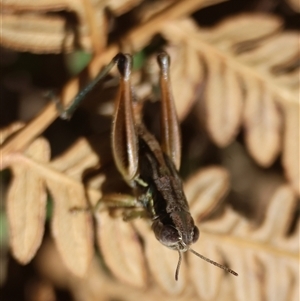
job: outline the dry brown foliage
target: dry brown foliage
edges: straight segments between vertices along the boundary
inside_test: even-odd
[[[166,40],[166,48],[172,58],[171,77],[177,111],[182,122],[196,115],[197,123],[193,127],[200,130],[202,122],[210,138],[220,149],[225,148],[223,166],[202,167],[191,174],[185,181],[185,190],[192,212],[201,232],[200,239],[192,248],[209,258],[228,265],[239,273],[237,279],[190,254],[186,255],[178,282],[173,279],[178,254],[162,246],[155,238],[147,220],[122,221],[123,209],[107,210],[103,196],[107,187],[119,198],[119,192],[128,193],[112,164],[109,134],[105,132],[91,139],[79,138],[67,151],[51,160],[49,142],[39,135],[58,117],[55,107],[51,102],[27,124],[13,123],[1,130],[1,169],[11,169],[12,176],[6,198],[6,209],[9,227],[9,242],[13,256],[23,265],[34,259],[43,280],[34,286],[32,295],[45,291],[54,296],[53,285],[66,288],[73,294],[75,300],[220,300],[273,300],[299,300],[299,219],[296,213],[297,197],[300,193],[299,158],[299,33],[285,30],[282,19],[268,14],[245,14],[231,17],[211,28],[201,28],[188,16],[198,9],[219,2],[215,0],[158,1],[153,6],[140,0],[51,1],[47,0],[38,2],[5,0],[3,4],[1,42],[6,48],[37,53],[60,53],[72,51],[78,47],[93,52],[93,58],[82,74],[65,84],[60,95],[66,105],[78,91],[83,74],[92,77],[120,50],[134,53],[146,47],[156,33]],[[158,83],[152,57],[148,57],[143,68],[134,74],[137,95],[142,98],[155,100],[153,89]],[[249,205],[263,212],[252,218],[234,210],[223,200],[231,190],[247,191]],[[108,35],[114,26],[112,18],[133,11],[137,21],[136,26],[118,37],[118,43],[108,44]],[[54,204],[51,220],[52,242],[48,238],[42,243],[46,217],[46,205],[48,192]],[[265,171],[280,157],[284,175],[264,175]],[[237,147],[237,134],[244,129],[245,147],[254,161],[249,164],[250,158]],[[69,28],[67,18],[57,11],[73,12],[77,19],[76,31]],[[96,212],[88,211],[70,212],[71,208],[93,207],[102,197],[102,204]],[[86,173],[96,168],[101,171],[86,181]],[[91,141],[100,144],[101,156],[93,147]],[[96,240],[101,256],[95,255],[94,240]],[[296,11],[300,7],[292,1],[288,1]],[[103,261],[104,269],[99,262],[99,257]],[[228,164],[228,154],[233,157]]]

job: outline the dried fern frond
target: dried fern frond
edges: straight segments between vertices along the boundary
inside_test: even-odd
[[[92,227],[90,214],[86,213],[82,214],[71,213],[70,209],[74,207],[86,208],[88,204],[86,200],[86,192],[95,204],[101,197],[100,191],[93,189],[86,191],[81,181],[82,174],[85,169],[99,162],[99,158],[95,154],[86,141],[80,140],[59,160],[54,160],[51,165],[49,161],[50,152],[48,144],[44,139],[37,139],[28,147],[24,153],[18,152],[12,152],[2,160],[3,168],[10,166],[13,173],[13,180],[9,188],[7,199],[7,206],[10,234],[10,242],[13,254],[21,263],[28,263],[35,254],[40,245],[43,236],[46,213],[46,201],[47,197],[46,188],[50,191],[54,204],[52,224],[52,229],[57,245],[66,264],[75,274],[80,276],[84,275],[90,262],[93,249]],[[72,153],[78,154],[74,161]]]
[[[74,1],[54,0],[44,0],[37,3],[30,0],[24,1],[5,0],[2,6],[3,13],[2,18],[1,44],[6,47],[20,51],[29,51],[35,53],[58,53],[74,51],[79,47],[86,51],[91,51],[95,53],[100,53],[105,50],[111,25],[114,21],[111,16],[117,17],[137,7],[136,14],[143,15],[150,12],[144,10],[143,5],[140,9],[138,6],[142,0],[124,0],[120,1],[110,0],[78,0]],[[163,10],[170,10],[171,6],[180,6],[184,8],[183,3],[185,1],[185,8],[183,11],[178,7],[177,14],[183,13],[187,8],[187,12],[192,11],[200,7],[222,1],[220,0],[180,1],[163,0],[163,5],[156,10],[154,14],[159,14]]]
[[[7,197],[7,213],[10,231],[10,242],[12,251],[15,257],[22,263],[26,263],[32,259],[40,245],[43,237],[46,212],[46,204],[47,196],[45,184],[40,174],[30,167],[26,162],[25,157],[31,157],[38,161],[45,162],[49,161],[50,149],[46,140],[42,139],[38,139],[24,152],[24,162],[19,162],[18,154],[11,154],[10,159],[16,163],[11,165],[13,180],[10,186]]]
[[[93,1],[80,1],[46,0],[37,2],[31,1],[23,1],[5,0],[2,6],[4,13],[2,16],[2,34],[1,45],[20,51],[29,51],[35,53],[55,53],[68,52],[74,50],[79,46],[86,51],[94,51],[98,52],[103,51],[106,45],[109,31],[109,20],[106,13],[107,7],[116,16],[123,14],[135,6],[139,4],[140,0],[108,1],[97,0]],[[62,12],[73,14],[72,18],[60,13]]]
[[[202,239],[197,243],[202,245],[202,251],[205,252],[206,248],[210,251],[221,252],[226,249],[229,255],[226,260],[230,266],[237,265],[239,268],[239,276],[237,281],[230,279],[232,283],[233,296],[227,300],[297,300],[299,297],[298,285],[299,281],[299,273],[298,269],[299,263],[299,246],[298,242],[299,238],[299,219],[295,230],[291,235],[289,232],[297,200],[294,195],[292,189],[287,185],[283,185],[278,187],[271,200],[265,216],[264,222],[258,227],[254,227],[247,221],[237,216],[233,211],[228,208],[224,216],[218,220],[204,223],[202,229],[207,235],[207,241],[205,235],[202,235]],[[205,267],[203,263],[191,258],[193,279],[197,279],[200,270],[206,269],[211,270],[210,266]],[[197,283],[198,294],[206,298],[209,283],[202,285],[202,283]],[[219,293],[216,285],[212,287],[210,293],[211,298],[206,300],[213,300]],[[279,222],[278,215],[279,211],[281,215]],[[224,243],[219,242],[224,238]]]
[[[199,8],[217,3],[220,0],[182,0],[171,4],[168,8],[156,14],[146,22],[138,25],[127,34],[122,39],[128,43],[131,47],[132,52],[136,51],[146,46],[146,43],[156,34],[160,32],[162,28],[168,20],[173,20],[182,16],[190,13]],[[58,113],[53,102],[50,102],[48,106],[19,133],[8,143],[2,148],[3,157],[11,151],[18,151],[25,148],[28,144],[42,133],[57,117]],[[119,44],[115,43],[106,48],[102,53],[96,55],[87,67],[82,73],[85,75],[85,80],[87,74],[92,78],[96,76],[100,69],[111,60],[114,55],[120,50]],[[61,97],[61,101],[66,105],[68,105],[81,88],[80,85],[81,75],[69,81],[62,90]]]
[[[291,0],[286,0],[286,1],[295,12],[299,13],[300,11],[300,5],[299,1]]]
[[[264,15],[242,15],[225,21],[213,29],[205,30],[196,27],[190,20],[186,20],[174,22],[165,27],[163,32],[169,41],[181,49],[183,45],[200,58],[194,64],[199,64],[204,71],[200,72],[196,69],[195,74],[201,74],[205,72],[203,100],[198,102],[199,116],[206,121],[207,130],[215,143],[222,148],[229,145],[235,137],[242,125],[245,130],[245,139],[248,150],[257,163],[265,167],[270,166],[282,150],[283,156],[283,165],[287,176],[293,188],[299,193],[299,70],[297,64],[299,35],[295,32],[281,32],[281,21],[277,18]],[[189,84],[190,77],[183,80]],[[179,86],[175,81],[174,87]],[[184,81],[180,86],[184,86]]]
[[[225,262],[239,272],[239,278],[231,277],[222,271],[188,253],[188,262],[184,262],[183,269],[178,282],[171,281],[175,268],[174,264],[177,260],[176,252],[163,248],[155,239],[145,221],[139,220],[122,228],[120,219],[116,219],[113,226],[114,230],[113,238],[110,232],[100,237],[104,246],[103,252],[104,258],[111,256],[117,258],[118,266],[109,261],[109,267],[113,273],[121,282],[112,279],[105,275],[96,263],[92,264],[86,278],[80,280],[70,275],[58,263],[56,267],[50,262],[57,261],[57,256],[52,247],[42,250],[39,266],[45,276],[68,287],[73,291],[75,298],[79,296],[92,300],[111,298],[113,296],[122,300],[132,300],[133,296],[151,300],[158,298],[162,300],[208,300],[236,301],[261,300],[272,301],[289,300],[296,301],[299,297],[298,285],[299,281],[299,243],[299,219],[291,234],[290,230],[297,201],[289,185],[280,185],[272,197],[263,222],[260,226],[255,226],[228,207],[222,215],[217,218],[203,221],[199,224],[201,239],[192,247],[201,253],[221,262]],[[210,186],[203,190],[199,200],[214,199],[209,192],[219,193],[228,179],[225,173],[219,169],[211,168],[194,175],[187,183],[187,193],[195,194],[188,189],[197,189],[197,179],[200,185],[207,181],[210,175],[213,179],[219,173],[220,184],[219,189],[214,189]],[[208,207],[197,210],[198,202],[191,205],[191,210],[200,216],[209,212]],[[135,231],[139,233],[144,240],[144,249],[140,247]],[[102,226],[103,232],[112,219],[104,219]],[[62,273],[66,274],[63,278],[57,275]],[[280,221],[277,212],[281,212]],[[144,278],[147,272],[148,277]],[[145,279],[149,279],[145,284]]]

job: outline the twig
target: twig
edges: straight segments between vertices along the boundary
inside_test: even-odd
[[[155,34],[158,33],[166,22],[183,16],[188,15],[202,7],[225,1],[226,0],[181,0],[169,6],[143,24],[141,24],[131,30],[122,40],[127,41],[136,49],[143,47],[148,40]],[[23,149],[33,140],[39,135],[57,118],[58,114],[53,102],[50,102],[41,113],[30,122],[10,140],[1,147],[1,155],[4,156],[12,152],[19,151]],[[119,51],[119,46],[116,44],[112,44],[103,52],[99,55],[95,56],[91,62],[83,72],[93,77],[97,74],[101,67],[110,61],[113,56]],[[79,89],[79,76],[69,81],[65,86],[62,92],[61,98],[63,103],[67,105],[77,93]]]

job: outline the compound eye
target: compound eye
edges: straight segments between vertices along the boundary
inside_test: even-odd
[[[200,232],[197,226],[195,226],[193,230],[194,234],[193,235],[193,243],[194,243],[199,239],[200,233]]]
[[[171,247],[177,244],[180,239],[179,236],[178,232],[174,227],[166,225],[163,225],[160,221],[159,223],[158,221],[153,223],[152,228],[154,232],[157,239],[163,244],[168,247]]]
[[[179,236],[178,231],[174,228],[170,226],[163,226],[162,230],[161,231],[161,236],[162,240],[166,242],[167,243],[173,244],[179,241]]]

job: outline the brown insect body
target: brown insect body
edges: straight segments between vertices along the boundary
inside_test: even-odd
[[[152,228],[157,239],[164,245],[172,249],[184,252],[188,250],[188,246],[197,241],[199,236],[199,232],[189,211],[189,207],[183,189],[182,181],[173,163],[168,156],[163,153],[158,143],[152,135],[145,131],[145,129],[139,129],[139,178],[143,183],[147,183],[146,187],[139,184],[140,181],[136,182],[136,188],[138,200],[142,202],[153,220]]]
[[[198,240],[199,232],[190,213],[189,207],[183,189],[182,181],[178,173],[180,164],[181,150],[180,132],[170,84],[169,73],[170,60],[167,53],[163,52],[158,55],[158,63],[160,67],[161,111],[161,143],[157,141],[153,135],[149,133],[144,124],[141,117],[134,114],[133,92],[130,81],[132,66],[132,56],[120,53],[114,57],[110,64],[82,91],[75,97],[71,105],[66,109],[62,109],[58,103],[57,106],[62,118],[68,119],[85,96],[112,68],[116,63],[120,74],[120,83],[119,94],[116,101],[112,129],[112,148],[115,165],[125,180],[133,189],[137,199],[143,206],[152,220],[152,228],[157,239],[164,245],[171,249],[179,251],[179,259],[175,275],[177,281],[183,252],[189,251],[208,262],[217,266],[237,276],[234,271],[207,258],[191,249],[190,246]]]
[[[131,56],[126,54],[119,54],[117,64],[121,77],[121,93],[116,106],[113,127],[113,136],[112,140],[116,165],[123,176],[135,190],[137,198],[143,205],[153,220],[152,228],[156,237],[161,243],[170,248],[182,252],[187,251],[190,245],[199,238],[199,230],[194,224],[183,189],[182,181],[174,164],[179,164],[180,156],[180,133],[169,82],[169,56],[165,53],[161,53],[157,58],[161,69],[162,115],[162,126],[163,136],[167,136],[160,145],[153,135],[148,132],[140,117],[133,116],[133,98],[131,94],[130,77],[132,61]],[[131,162],[130,157],[134,158],[139,162]],[[131,144],[129,149],[128,142]],[[119,134],[121,129],[123,133]]]

